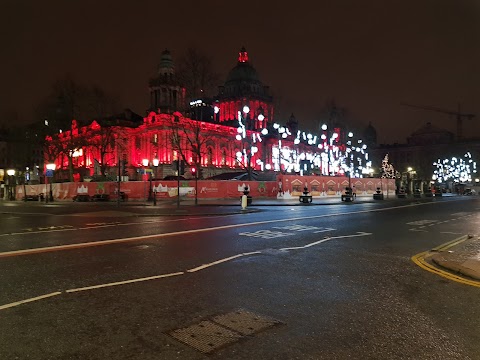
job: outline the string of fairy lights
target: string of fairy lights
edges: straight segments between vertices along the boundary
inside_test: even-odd
[[[440,159],[433,163],[434,168],[432,179],[434,181],[440,183],[451,181],[458,183],[472,182],[472,175],[477,173],[477,167],[476,163],[473,159],[471,153],[467,152],[463,157],[455,157]]]
[[[250,111],[249,106],[244,106],[242,111],[238,111],[238,125],[236,139],[247,145],[235,154],[238,162],[247,165],[259,150],[260,143],[268,137],[276,140],[271,150],[271,159],[256,159],[255,164],[262,170],[284,171],[288,173],[297,173],[301,174],[316,173],[320,175],[331,176],[341,175],[356,178],[371,176],[373,172],[372,163],[369,156],[368,147],[361,138],[356,137],[353,132],[345,132],[339,127],[329,128],[325,123],[320,127],[321,131],[317,135],[299,130],[295,132],[285,126],[275,123],[270,128],[270,132],[266,127],[258,131],[247,132],[246,118]],[[461,157],[455,157],[439,159],[433,163],[435,168],[432,177],[432,181],[439,183],[450,181],[457,183],[471,182],[477,171],[477,165],[469,151]]]
[[[355,137],[351,131],[345,136],[341,128],[335,127],[330,129],[326,124],[322,125],[320,134],[316,135],[299,130],[295,132],[285,126],[274,123],[270,130],[265,127],[260,132],[253,131],[248,134],[246,120],[250,110],[248,106],[244,106],[242,111],[238,111],[238,125],[236,139],[244,144],[243,149],[235,154],[237,162],[248,165],[252,157],[259,151],[258,146],[267,136],[276,139],[276,143],[272,146],[270,159],[256,159],[256,164],[262,170],[284,171],[288,173],[309,173],[314,172],[319,174],[332,176],[343,175],[360,178],[372,174],[372,164],[367,150],[367,146],[362,139]],[[308,146],[298,146],[302,144]]]

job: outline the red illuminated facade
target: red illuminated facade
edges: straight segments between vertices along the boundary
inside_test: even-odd
[[[197,121],[186,117],[185,89],[176,81],[173,61],[168,51],[163,52],[157,76],[149,81],[150,99],[150,113],[140,122],[136,122],[131,119],[119,117],[95,121],[85,127],[77,128],[77,122],[73,121],[71,130],[58,134],[51,142],[52,148],[62,142],[64,149],[63,154],[55,157],[57,168],[65,179],[69,168],[73,171],[75,180],[79,181],[86,177],[94,175],[107,175],[114,179],[119,173],[132,179],[141,179],[144,172],[150,172],[155,179],[174,174],[172,162],[179,159],[187,161],[186,176],[190,177],[193,164],[199,164],[202,168],[204,177],[246,168],[245,162],[240,161],[238,154],[248,153],[252,169],[261,170],[270,169],[274,170],[272,148],[278,145],[278,135],[272,136],[274,109],[273,100],[268,87],[263,85],[256,71],[250,63],[247,51],[243,47],[239,53],[237,65],[231,70],[213,103],[214,115],[212,121]],[[239,122],[245,126],[244,139],[238,140]],[[294,146],[292,136],[282,140],[282,146]],[[179,145],[182,151],[172,145],[172,139],[180,136]],[[298,148],[307,149],[306,144],[294,144]],[[54,154],[55,150],[51,148],[48,153]],[[200,147],[200,151],[194,151],[196,146]],[[256,151],[250,152],[253,145]],[[192,144],[193,137],[197,142]],[[270,130],[269,136],[265,131]]]

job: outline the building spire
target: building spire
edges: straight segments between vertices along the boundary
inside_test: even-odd
[[[248,62],[248,54],[244,46],[243,45],[239,53],[238,62],[240,63],[244,63]]]

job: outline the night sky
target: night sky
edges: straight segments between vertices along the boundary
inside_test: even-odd
[[[175,59],[189,47],[195,47],[212,57],[216,68],[223,79],[236,63],[239,49],[244,45],[263,83],[270,86],[272,93],[280,103],[275,121],[285,123],[292,111],[303,129],[315,129],[326,100],[334,99],[338,105],[347,108],[352,123],[366,126],[370,121],[377,130],[379,143],[405,142],[407,136],[427,122],[455,132],[455,120],[447,115],[400,106],[403,102],[455,110],[460,102],[463,111],[480,115],[480,0],[328,1],[194,1],[44,0],[2,1],[2,21],[0,25],[1,61],[0,120],[10,124],[9,115],[17,112],[22,123],[34,122],[33,109],[50,91],[53,82],[69,73],[78,82],[98,85],[107,91],[118,95],[123,105],[144,116],[148,104],[148,81],[155,73],[162,51],[168,47]],[[464,121],[464,135],[480,135],[478,119]]]

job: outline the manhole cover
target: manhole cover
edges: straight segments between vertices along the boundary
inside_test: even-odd
[[[235,332],[209,321],[203,321],[185,328],[175,330],[169,333],[169,335],[178,340],[204,353],[208,353],[219,348],[236,341],[242,337],[241,335]]]
[[[268,328],[280,323],[279,321],[266,317],[257,315],[257,314],[247,311],[243,310],[240,310],[222,315],[217,316],[213,318],[214,322],[240,333],[243,335],[250,335]]]

